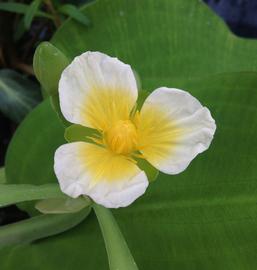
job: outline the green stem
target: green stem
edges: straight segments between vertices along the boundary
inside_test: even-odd
[[[95,212],[98,219],[105,243],[106,249],[108,255],[109,265],[110,270],[138,270],[138,268],[123,236],[110,210],[105,208],[102,206],[96,204],[95,203],[93,207]]]
[[[9,185],[5,184],[1,184],[0,187],[0,207],[6,206],[8,205],[26,201],[37,200],[47,199],[52,198],[61,198],[61,197],[65,198],[67,196],[63,193],[62,193],[60,189],[58,184],[47,184],[36,186],[38,185],[18,184],[13,184]]]
[[[72,214],[44,215],[37,216],[15,223],[3,226],[0,226],[0,248],[13,245],[22,244],[28,243],[36,240],[58,234],[67,230],[75,226],[87,217],[92,207],[88,207],[77,213]]]

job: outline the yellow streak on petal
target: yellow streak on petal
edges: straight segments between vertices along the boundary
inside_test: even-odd
[[[85,170],[89,173],[94,183],[104,180],[110,182],[119,181],[130,178],[137,174],[139,169],[130,159],[125,156],[116,154],[105,148],[96,145],[90,144],[85,144],[80,150],[79,155],[83,165],[85,166]]]
[[[152,107],[149,106],[142,111],[139,116],[137,120],[138,136],[138,150],[143,153],[145,158],[158,163],[162,161],[167,159],[171,155],[172,155],[183,133],[182,128],[177,125],[175,120],[172,119],[169,114],[160,108]]]
[[[85,104],[83,111],[83,117],[86,121],[90,123],[91,127],[96,128],[94,129],[105,131],[115,123],[120,120],[128,120],[130,116],[130,113],[134,105],[133,98],[129,90],[125,91],[119,89],[97,88],[93,88],[90,92],[86,97]]]

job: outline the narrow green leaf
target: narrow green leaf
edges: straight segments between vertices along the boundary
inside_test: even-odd
[[[7,246],[30,243],[31,242],[40,239],[58,234],[70,229],[77,225],[87,217],[91,210],[91,207],[88,207],[77,213],[73,214],[51,215],[41,215],[25,220],[15,223],[3,226],[0,227],[0,248]]]
[[[138,268],[131,253],[123,236],[112,214],[110,209],[105,208],[102,206],[95,204],[94,203],[93,207],[97,217],[102,233],[105,243],[106,250],[108,255],[109,265],[110,270],[137,270]]]
[[[150,93],[148,91],[141,89],[140,89],[138,93],[137,105],[137,109],[140,110],[142,107],[144,102]]]
[[[17,13],[20,14],[25,14],[29,8],[29,5],[21,3],[12,3],[6,2],[8,3],[0,3],[0,10],[4,11]],[[50,19],[53,19],[53,16],[45,12],[39,11],[37,11],[36,14],[36,16],[43,17]]]
[[[69,197],[65,198],[56,198],[43,200],[36,203],[35,208],[40,212],[44,214],[56,214],[75,213],[81,211],[82,209],[91,205],[91,200],[87,197],[82,197],[74,198],[76,199]]]
[[[41,0],[34,0],[30,5],[25,14],[24,20],[25,24],[25,28],[28,30],[30,28],[33,18],[35,17],[38,10],[40,6],[41,2]]]
[[[3,167],[1,168],[0,169],[0,184],[2,184],[6,182],[5,172],[5,168]]]
[[[85,26],[89,26],[90,25],[90,21],[76,6],[69,4],[64,4],[66,5],[62,5],[58,10],[60,12],[71,17],[72,18],[85,25]]]
[[[133,69],[133,73],[136,80],[137,85],[137,89],[140,91],[141,91],[142,85],[140,77],[136,70]]]
[[[0,207],[1,207],[12,204],[27,201],[38,200],[52,198],[64,198],[67,196],[63,193],[62,193],[60,189],[58,184],[47,184],[38,186],[34,185],[20,184],[17,185],[13,184],[9,185],[5,184],[1,184],[0,187]]]
[[[91,128],[85,127],[81,125],[74,124],[65,129],[65,133],[64,135],[65,139],[69,142],[83,141],[92,143],[92,140],[89,138],[91,137],[99,134],[97,130]]]
[[[19,3],[6,2],[4,3],[0,3],[0,10],[5,11],[18,13],[23,14],[25,14],[29,6],[25,4]]]
[[[38,104],[41,98],[39,89],[38,85],[32,82],[18,73],[12,70],[6,69],[2,69],[0,72],[0,111],[10,118],[16,122],[20,122],[31,109],[37,104]]]
[[[148,161],[144,159],[138,158],[139,159],[135,159],[137,160],[137,164],[139,168],[143,170],[146,174],[149,182],[152,182],[156,180],[158,176],[159,172],[156,168],[151,165]]]

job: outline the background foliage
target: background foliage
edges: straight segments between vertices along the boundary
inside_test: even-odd
[[[87,50],[98,50],[118,57],[132,66],[140,76],[143,89],[151,91],[160,86],[180,87],[187,90],[209,108],[217,122],[218,129],[211,148],[195,160],[186,171],[177,176],[169,176],[162,174],[151,185],[147,193],[130,207],[113,211],[117,220],[140,269],[243,269],[256,270],[257,234],[256,208],[257,192],[257,164],[255,147],[257,135],[256,119],[257,85],[257,59],[253,56],[257,54],[257,41],[243,40],[230,33],[224,23],[201,2],[197,0],[165,0],[159,1],[149,0],[135,1],[117,0],[113,1],[101,0],[87,6],[82,10],[93,23],[88,29],[71,19],[59,29],[52,40],[53,44],[70,59]],[[1,269],[69,269],[109,269],[102,239],[95,215],[91,213],[88,218],[75,228],[60,235],[45,239],[35,243],[6,248],[0,250],[1,262]],[[7,181],[13,183],[40,184],[57,181],[53,176],[52,161],[53,152],[63,140],[63,127],[59,125],[48,100],[46,100],[30,114],[20,126],[9,148],[6,163]]]

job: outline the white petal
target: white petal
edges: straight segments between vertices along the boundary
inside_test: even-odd
[[[162,87],[155,90],[146,100],[140,113],[139,129],[139,148],[143,154],[150,163],[161,171],[170,174],[176,174],[182,172],[194,158],[198,154],[206,150],[209,146],[213,138],[216,127],[215,122],[207,108],[202,106],[198,100],[188,93],[182,90]]]
[[[148,185],[148,181],[145,173],[138,168],[134,163],[128,160],[123,156],[118,156],[103,148],[96,145],[82,142],[77,142],[63,145],[58,148],[55,154],[55,160],[54,169],[62,191],[71,197],[75,198],[81,195],[86,195],[92,198],[97,203],[109,208],[115,208],[127,206],[144,193]]]
[[[136,80],[130,66],[114,58],[99,52],[86,52],[75,58],[69,66],[63,72],[59,84],[59,90],[61,111],[66,119],[70,122],[102,130],[106,129],[109,125],[118,120],[125,120],[129,118],[129,115],[136,101],[138,94]]]

